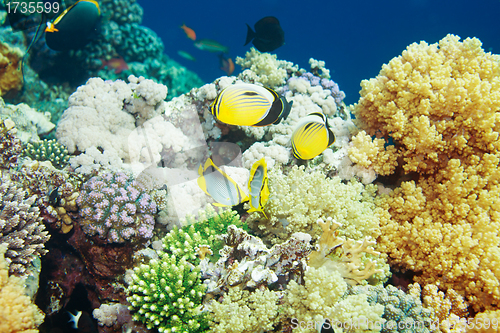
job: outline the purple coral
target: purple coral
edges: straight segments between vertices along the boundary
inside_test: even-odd
[[[110,243],[122,243],[137,238],[147,239],[151,238],[155,222],[153,216],[157,211],[156,204],[142,186],[130,176],[120,172],[115,173],[106,173],[102,175],[93,177],[84,184],[77,201],[82,219],[80,223],[84,232],[91,237],[96,236]]]
[[[312,87],[321,85],[324,90],[329,90],[337,105],[340,105],[345,97],[345,93],[339,89],[339,85],[332,80],[324,78],[321,78],[309,72],[307,72],[299,76],[291,77],[287,82],[284,91],[285,92],[289,90],[288,86],[290,82],[297,80],[304,80],[309,81]]]

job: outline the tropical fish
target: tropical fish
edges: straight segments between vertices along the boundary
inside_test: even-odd
[[[286,119],[291,109],[292,103],[287,101],[283,96],[279,96],[274,90],[253,84],[239,84],[226,87],[216,98],[210,107],[210,111],[215,118],[224,123],[232,125],[249,126],[261,127],[275,123],[279,123],[282,119]]]
[[[183,25],[179,27],[182,28],[186,34],[186,36],[190,39],[194,41],[196,40],[196,34],[194,30],[188,27],[183,23]]]
[[[329,126],[326,116],[319,112],[315,112],[308,115],[300,120],[293,132],[291,139],[293,154],[297,159],[306,160],[312,159],[322,153],[327,148],[334,143],[335,137]]]
[[[195,58],[190,54],[185,51],[180,50],[176,53],[178,53],[178,55],[184,58],[192,61],[196,61],[196,58]]]
[[[100,9],[98,3],[93,0],[80,0],[66,9],[51,22],[47,22],[47,26],[45,30],[45,37],[47,46],[51,49],[57,51],[61,51],[81,48],[90,42],[91,38],[97,33],[97,27],[100,17]]]
[[[69,322],[73,323],[72,324],[72,328],[77,329],[78,329],[78,324],[82,314],[82,311],[76,311],[76,313],[74,316],[70,311],[66,312],[69,314],[70,318]]]
[[[252,44],[261,52],[270,52],[284,45],[285,41],[284,36],[284,32],[280,25],[279,20],[276,17],[270,16],[262,18],[254,25],[255,33],[247,23],[247,34],[246,41],[244,45],[246,45],[252,41]]]
[[[201,164],[198,171],[200,176],[197,181],[200,188],[217,202],[216,206],[230,207],[248,201],[248,197],[238,184],[223,171],[214,164],[212,160],[208,158],[203,168]]]
[[[256,211],[261,211],[267,219],[267,217],[263,209],[267,202],[269,198],[270,192],[268,187],[267,166],[264,157],[254,163],[250,172],[250,176],[248,184],[249,194],[249,203],[251,208],[247,211],[248,213]]]
[[[218,52],[227,53],[229,50],[229,48],[213,40],[207,39],[203,39],[196,41],[194,44],[194,46],[201,50],[212,52]]]
[[[101,63],[102,63],[101,67],[99,69],[106,67],[109,69],[114,69],[114,73],[117,74],[121,73],[123,70],[127,70],[129,69],[128,65],[120,55],[119,57],[113,58],[109,60],[101,59]]]
[[[220,69],[224,71],[229,77],[234,71],[235,67],[234,63],[231,58],[226,57],[223,52],[219,54],[220,66],[221,66]]]

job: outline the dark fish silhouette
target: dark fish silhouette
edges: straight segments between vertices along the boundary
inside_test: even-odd
[[[247,23],[247,35],[245,45],[249,43],[253,40],[253,45],[261,52],[270,52],[282,46],[285,42],[284,36],[284,32],[280,25],[279,20],[275,17],[269,16],[263,18],[256,23],[254,27],[255,29],[255,33]]]

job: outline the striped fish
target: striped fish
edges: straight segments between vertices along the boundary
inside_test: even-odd
[[[300,120],[293,132],[291,139],[293,154],[297,159],[304,160],[308,160],[317,156],[334,143],[335,139],[334,134],[329,127],[326,116],[320,112],[315,112],[308,115]]]
[[[228,207],[237,205],[243,202],[248,201],[248,197],[238,184],[223,171],[213,163],[213,162],[210,158],[205,162],[205,166],[200,165],[198,172],[200,176],[197,181],[199,186],[205,193],[213,198],[217,203],[213,205],[219,206]]]
[[[233,85],[226,88],[221,92],[210,106],[210,110],[216,119],[224,123],[232,125],[261,127],[275,123],[279,123],[282,119],[286,119],[292,106],[292,102],[289,103],[284,97],[278,95],[274,90],[253,84],[239,84]]]
[[[258,211],[263,213],[266,219],[267,217],[263,209],[267,202],[269,198],[270,192],[268,187],[267,166],[264,157],[254,163],[251,170],[248,184],[249,192],[250,190],[249,197],[250,197],[249,202],[251,208],[247,211],[248,213]]]

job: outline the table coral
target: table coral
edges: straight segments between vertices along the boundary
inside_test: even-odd
[[[157,211],[156,204],[141,186],[132,177],[120,172],[115,173],[104,173],[99,176],[95,176],[83,184],[80,195],[77,200],[80,211],[82,229],[90,237],[97,236],[96,240],[112,243],[121,243],[128,241],[146,240],[151,238],[155,222],[154,215]]]
[[[9,264],[4,258],[6,247],[0,244],[0,332],[13,332],[38,333],[38,326],[44,321],[44,315],[25,293],[24,281],[15,276],[9,276]]]
[[[23,276],[27,274],[27,269],[30,264],[37,256],[41,256],[47,253],[44,244],[50,237],[43,224],[39,215],[39,209],[34,204],[37,198],[35,195],[28,196],[28,193],[7,177],[9,176],[4,176],[0,180],[0,243],[7,243],[7,249],[5,253],[5,259],[9,265],[9,272],[14,275]]]
[[[12,47],[6,43],[0,42],[0,96],[12,97],[16,95],[22,88],[23,84],[23,80],[22,76],[21,71],[18,70],[19,64],[22,58],[22,51],[16,47]]]

